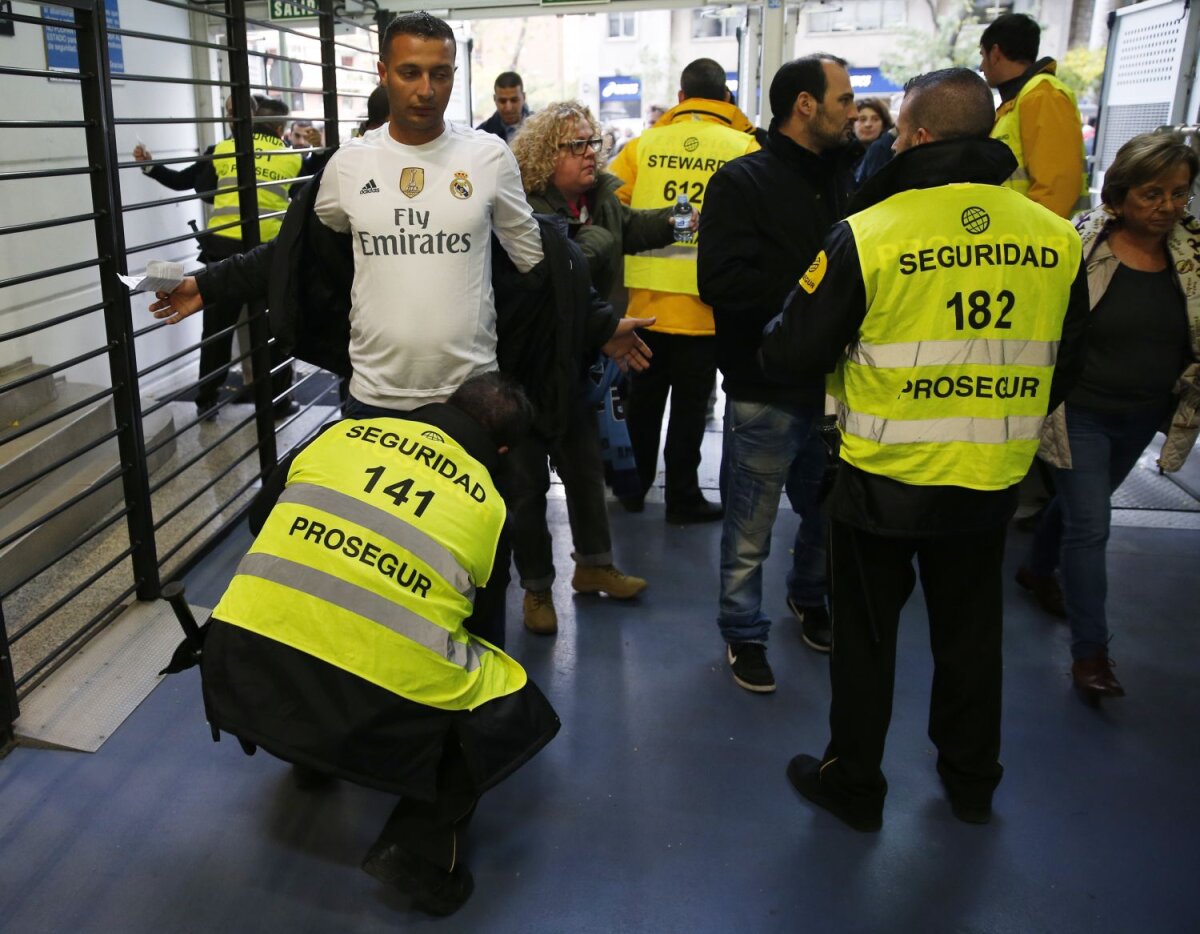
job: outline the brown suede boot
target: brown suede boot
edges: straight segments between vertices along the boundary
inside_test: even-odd
[[[647,581],[641,578],[625,574],[610,564],[601,566],[577,565],[572,580],[573,589],[580,593],[603,593],[615,599],[630,599],[638,595],[647,585]]]
[[[541,635],[551,635],[557,632],[557,617],[552,598],[552,591],[548,589],[540,591],[525,591],[523,604],[524,624],[527,630],[533,633]]]

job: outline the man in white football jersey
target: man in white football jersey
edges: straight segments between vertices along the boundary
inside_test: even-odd
[[[354,252],[350,352],[353,371],[347,415],[369,414],[372,409],[402,411],[446,399],[467,377],[496,368],[496,318],[491,281],[491,236],[493,232],[519,271],[527,272],[543,258],[540,234],[524,195],[517,165],[507,146],[494,136],[446,123],[444,116],[454,82],[456,43],[450,26],[425,12],[397,16],[385,30],[378,70],[389,99],[389,123],[336,152],[325,170],[316,201],[316,214],[327,227],[351,234]]]

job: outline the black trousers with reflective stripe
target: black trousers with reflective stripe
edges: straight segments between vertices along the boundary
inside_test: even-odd
[[[832,701],[830,713],[831,739],[824,758],[823,784],[866,809],[880,806],[888,788],[881,766],[892,709],[899,616],[916,583],[913,562],[915,556],[927,606],[934,671],[928,730],[938,752],[938,770],[951,794],[966,804],[988,805],[1003,770],[999,763],[1002,669],[1002,564],[1006,526],[989,531],[925,538],[881,537],[833,520],[830,535],[833,641],[831,660]]]

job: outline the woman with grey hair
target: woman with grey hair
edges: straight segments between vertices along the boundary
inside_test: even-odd
[[[1084,369],[1076,386],[1046,422],[1039,455],[1054,467],[1056,495],[1044,513],[1027,560],[1016,577],[1048,611],[1067,617],[1072,628],[1073,683],[1087,702],[1125,695],[1108,654],[1105,551],[1110,529],[1110,499],[1168,416],[1171,424],[1158,463],[1164,471],[1180,470],[1200,431],[1200,224],[1187,210],[1200,161],[1180,133],[1158,132],[1137,136],[1122,146],[1104,178],[1102,207],[1082,215],[1075,222],[1082,239],[1092,311]],[[1054,573],[1061,571],[1061,591]]]
[[[576,565],[571,586],[579,593],[602,593],[617,599],[632,599],[646,587],[645,579],[625,574],[614,566],[605,494],[604,475],[596,417],[583,400],[584,376],[590,360],[579,360],[580,407],[563,437],[551,443],[533,436],[510,451],[510,513],[512,517],[514,558],[524,592],[524,626],[534,633],[551,634],[557,631],[557,616],[550,588],[555,578],[551,538],[546,521],[546,493],[549,487],[548,458],[564,484]],[[585,254],[592,286],[604,298],[620,280],[622,253],[666,246],[674,239],[668,211],[634,211],[616,199],[621,180],[600,171],[597,160],[602,144],[598,125],[585,105],[571,101],[553,103],[526,119],[511,145],[528,199],[535,213],[562,217],[569,235]],[[653,324],[653,319],[644,319],[638,326]]]

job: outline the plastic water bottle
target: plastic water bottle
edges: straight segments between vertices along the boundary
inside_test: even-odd
[[[674,241],[679,242],[690,242],[693,236],[691,228],[691,223],[693,210],[685,192],[678,195],[676,203],[672,210],[672,219],[674,231]]]

